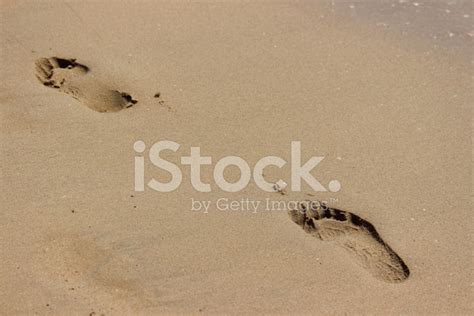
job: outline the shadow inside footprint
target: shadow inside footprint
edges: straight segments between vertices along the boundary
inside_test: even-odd
[[[86,72],[90,71],[88,70],[90,69],[86,66],[82,64],[76,62],[76,59],[66,59],[54,57],[57,64],[57,67],[62,68],[73,69],[71,68],[79,67],[81,68]]]

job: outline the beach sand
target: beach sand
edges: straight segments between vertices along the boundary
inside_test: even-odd
[[[374,2],[211,2],[201,3],[160,1],[5,1],[1,2],[1,211],[0,314],[103,315],[180,313],[313,314],[472,314],[472,122],[472,2],[421,3],[412,1]],[[410,269],[410,276],[401,283],[381,282],[336,244],[316,239],[294,224],[285,211],[264,209],[266,201],[326,200],[329,206],[354,213],[371,223]],[[252,166],[263,156],[278,156],[289,162],[283,167],[268,166],[264,171],[266,181],[290,180],[291,141],[300,141],[303,163],[313,156],[325,157],[311,172],[326,189],[333,179],[341,183],[340,191],[316,192],[303,181],[301,193],[286,189],[282,194],[262,191],[253,180],[240,192],[223,192],[213,178],[213,169],[220,157],[239,156]],[[167,151],[161,155],[182,168],[182,184],[173,192],[158,192],[146,186],[143,192],[134,191],[135,159],[144,156],[146,183],[153,178],[169,181],[170,175],[152,164],[147,154],[154,143],[167,140],[180,144],[178,152]],[[35,77],[35,64],[40,58],[73,58],[90,70],[82,77],[71,77],[80,99],[42,85]],[[189,166],[180,166],[181,157],[188,156],[192,147],[200,147],[201,155],[212,157],[212,165],[202,167],[201,180],[211,185],[212,192],[199,192],[191,185]],[[112,91],[127,93],[138,103],[114,113],[99,113],[83,105],[107,90],[106,103],[117,96]],[[225,210],[227,202],[245,199],[262,202],[256,213],[240,204],[235,210]],[[228,182],[238,181],[240,173],[235,166],[224,170]],[[208,212],[193,210],[192,200],[211,202]],[[133,150],[137,140],[147,145],[143,154]]]

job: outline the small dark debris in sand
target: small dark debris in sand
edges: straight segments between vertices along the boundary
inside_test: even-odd
[[[75,213],[75,212],[74,208],[72,211],[71,209],[71,213]]]
[[[154,94],[154,98],[158,98],[162,95],[160,94],[162,93],[158,92]]]
[[[276,192],[282,195],[286,195],[286,193],[287,193],[285,189],[280,187],[278,184],[274,184],[273,188],[275,191]]]

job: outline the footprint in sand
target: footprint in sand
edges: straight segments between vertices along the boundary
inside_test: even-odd
[[[114,306],[120,306],[130,308],[147,308],[153,305],[153,291],[143,281],[142,270],[133,255],[133,249],[124,245],[107,242],[97,237],[83,236],[64,232],[47,235],[39,244],[38,251],[32,260],[35,264],[36,269],[40,274],[40,278],[44,278],[47,285],[58,289],[62,289],[67,293],[79,297],[85,301],[94,301],[113,302]],[[94,298],[89,297],[90,293],[94,293]]]
[[[56,89],[70,95],[93,110],[100,112],[116,112],[129,107],[136,103],[129,94],[120,92],[111,88],[96,80],[91,76],[87,75],[89,71],[88,67],[78,63],[73,59],[66,59],[54,57],[48,58],[40,58],[35,62],[36,68],[36,76],[41,83],[48,87]]]
[[[304,231],[321,240],[333,242],[349,252],[356,260],[376,278],[383,281],[394,283],[401,282],[408,278],[410,272],[407,266],[403,261],[381,238],[372,224],[352,213],[336,209],[330,208],[318,202],[308,202],[304,203],[300,203],[298,209],[289,211],[289,215],[292,221],[301,227]]]

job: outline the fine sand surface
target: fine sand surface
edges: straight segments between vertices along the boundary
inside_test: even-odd
[[[2,1],[0,6],[1,54],[0,116],[1,120],[0,314],[106,315],[179,313],[314,314],[465,314],[473,312],[472,180],[472,87],[473,18],[471,1],[382,1],[253,2],[91,1]],[[223,192],[213,179],[213,168],[220,157],[239,156],[253,166],[262,156],[279,156],[289,162],[282,168],[266,167],[263,176],[267,182],[290,181],[291,141],[300,141],[303,163],[313,156],[325,157],[311,172],[329,192],[315,192],[303,180],[302,191],[264,192],[253,181],[240,192]],[[202,166],[201,181],[212,185],[209,193],[198,192],[191,185],[190,166],[182,166],[182,184],[172,192],[157,192],[146,185],[143,192],[134,191],[134,165],[144,157],[146,184],[153,178],[169,182],[170,174],[153,165],[148,157],[150,146],[166,139],[180,144],[178,152],[164,151],[161,157],[178,165],[198,145],[202,155],[212,157],[212,166]],[[297,206],[293,211],[265,209],[265,201],[325,200],[330,208]],[[241,175],[235,166],[224,170],[227,181],[237,181]],[[192,210],[194,201],[211,201],[208,212]],[[244,201],[262,202],[255,213]],[[230,200],[237,201],[236,210],[223,210]]]

